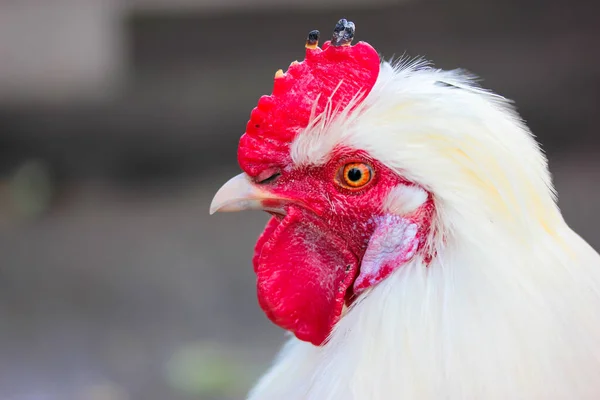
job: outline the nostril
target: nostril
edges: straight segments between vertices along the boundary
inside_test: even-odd
[[[282,174],[278,171],[264,171],[264,173],[259,174],[256,179],[257,184],[268,184],[273,182]]]

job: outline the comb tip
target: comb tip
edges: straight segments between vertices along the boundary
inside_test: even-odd
[[[320,32],[317,30],[313,30],[311,31],[310,31],[307,37],[305,47],[308,49],[317,49],[320,35]]]
[[[354,38],[355,32],[355,24],[343,18],[339,20],[334,29],[333,35],[331,40],[331,44],[335,47],[345,46],[349,46]]]

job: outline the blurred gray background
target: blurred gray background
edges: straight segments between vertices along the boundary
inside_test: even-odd
[[[282,332],[268,322],[256,304],[251,258],[254,242],[267,217],[259,213],[208,216],[209,201],[219,185],[236,172],[236,143],[260,95],[270,93],[274,71],[303,56],[305,33],[318,28],[326,39],[338,18],[347,17],[357,24],[357,40],[366,40],[387,56],[424,56],[443,68],[463,67],[483,77],[483,85],[513,99],[547,152],[566,220],[595,247],[600,249],[600,114],[600,28],[597,1],[536,0],[448,0],[444,1],[342,0],[5,0],[0,2],[0,400],[133,400],[240,399],[257,376],[265,369],[283,340]]]

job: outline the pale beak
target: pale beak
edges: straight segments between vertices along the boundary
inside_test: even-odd
[[[210,214],[217,212],[230,212],[246,210],[260,210],[285,213],[281,206],[288,201],[287,200],[274,195],[256,185],[244,172],[232,178],[221,187],[215,195],[210,206]]]

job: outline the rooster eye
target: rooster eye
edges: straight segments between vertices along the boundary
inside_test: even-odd
[[[261,184],[268,184],[274,182],[281,174],[278,170],[270,169],[263,171],[255,178],[256,183]]]
[[[357,189],[362,187],[369,183],[372,178],[373,174],[372,168],[368,164],[355,162],[344,165],[340,170],[338,179],[337,177],[337,183],[341,186],[350,189]]]

